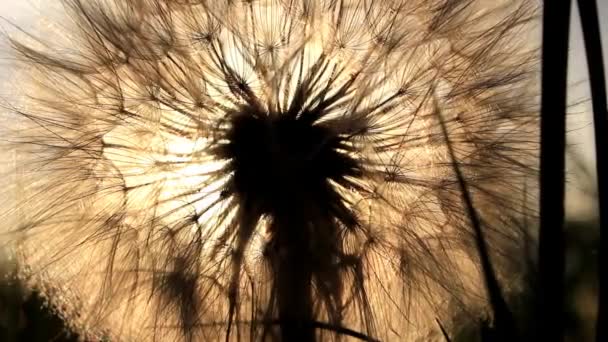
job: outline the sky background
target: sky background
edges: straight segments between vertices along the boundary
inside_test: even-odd
[[[567,206],[569,215],[575,217],[584,217],[593,216],[597,209],[593,202],[589,200],[585,190],[593,186],[595,174],[594,169],[593,131],[587,72],[587,67],[576,1],[573,1],[574,7],[571,24],[569,82],[571,86],[569,94],[569,100],[571,104],[580,103],[571,107],[568,125],[569,141],[571,145],[571,151],[582,160],[587,169],[591,171],[591,176],[583,176],[570,168],[569,180]],[[0,0],[0,28],[5,34],[9,34],[15,30],[11,23],[16,24],[25,30],[32,29],[38,18],[48,17],[54,11],[49,9],[49,3],[55,3],[57,0]],[[4,40],[0,38],[0,89],[2,89],[1,97],[5,97],[7,93],[7,86],[11,88],[11,72],[9,54],[9,50]],[[602,40],[604,48],[604,59],[608,62],[608,0],[598,0]],[[607,74],[608,79],[608,68],[606,68]]]
[[[567,203],[567,210],[570,217],[577,218],[582,217],[597,216],[597,205],[584,191],[591,187],[595,187],[595,170],[593,121],[591,109],[586,59],[578,9],[574,0],[574,6],[571,19],[570,53],[569,58],[569,100],[572,105],[570,112],[568,124],[568,137],[572,154],[580,158],[591,173],[591,177],[587,177],[575,171],[575,167],[570,167]],[[605,68],[608,65],[608,0],[596,0],[598,7]],[[605,69],[605,78],[608,79],[608,69]],[[580,106],[575,104],[580,102]],[[570,160],[569,165],[573,165]]]

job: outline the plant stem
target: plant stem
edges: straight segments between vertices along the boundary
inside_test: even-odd
[[[536,313],[539,326],[539,340],[550,341],[562,341],[564,321],[563,303],[564,299],[564,214],[565,162],[565,139],[566,117],[569,28],[571,0],[554,0],[543,2],[543,22],[541,120],[540,186],[539,270],[538,307]]]
[[[608,319],[606,315],[606,298],[605,289],[606,283],[602,281],[602,274],[607,274],[606,270],[607,264],[601,261],[601,254],[607,243],[606,234],[602,234],[602,230],[608,229],[608,180],[603,176],[608,174],[608,117],[606,93],[605,73],[603,62],[601,39],[596,0],[578,0],[578,4],[585,46],[591,90],[594,123],[596,162],[599,208],[600,230],[600,246],[598,256],[598,278],[599,282],[598,301],[598,312],[596,326],[596,341],[606,341],[608,337],[606,329],[608,325]]]
[[[274,264],[275,289],[277,293],[278,307],[281,335],[281,341],[292,341],[315,342],[315,329],[312,323],[313,319],[312,310],[311,287],[312,277],[311,262],[307,257],[307,246],[308,240],[305,225],[299,224],[294,220],[289,218],[285,219],[277,218],[279,230],[277,234],[280,246],[275,257]]]

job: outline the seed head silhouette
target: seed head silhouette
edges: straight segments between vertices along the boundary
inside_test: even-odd
[[[533,1],[437,0],[240,0],[62,0],[67,19],[54,24],[55,35],[11,40],[22,69],[23,101],[9,101],[13,120],[8,145],[16,157],[10,180],[4,189],[14,199],[4,206],[5,234],[14,243],[24,282],[42,292],[53,307],[85,338],[118,341],[198,341],[231,340],[339,341],[353,338],[390,341],[443,339],[435,319],[452,328],[456,311],[475,318],[487,309],[478,251],[456,171],[464,178],[499,278],[507,289],[517,286],[511,272],[533,226],[538,126],[536,78],[537,51],[529,35],[537,20]]]

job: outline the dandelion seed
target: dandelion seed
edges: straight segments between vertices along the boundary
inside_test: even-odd
[[[91,338],[106,337],[113,341],[176,340],[182,341],[247,340],[319,341],[364,338],[387,341],[443,338],[435,320],[451,325],[454,312],[482,315],[487,306],[474,238],[453,166],[456,162],[468,187],[500,277],[508,288],[517,285],[504,277],[518,262],[513,254],[528,237],[529,214],[534,212],[533,201],[537,143],[536,50],[531,41],[537,13],[533,1],[433,0],[426,1],[314,0],[205,1],[201,0],[62,0],[70,21],[62,24],[57,39],[12,40],[27,79],[26,100],[11,106],[16,124],[9,141],[18,158],[8,189],[20,195],[3,210],[2,217],[16,223],[5,229],[17,246],[24,280],[41,292],[80,333]],[[449,154],[444,133],[448,134],[452,150]]]

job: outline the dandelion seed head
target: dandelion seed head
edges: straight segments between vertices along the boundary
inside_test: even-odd
[[[536,11],[534,2],[466,0],[451,1],[289,0],[218,1],[172,0],[62,0],[68,19],[52,29],[57,39],[27,37],[11,41],[22,66],[25,99],[10,106],[17,123],[8,145],[17,157],[11,193],[14,203],[3,205],[1,216],[17,223],[5,231],[17,245],[22,279],[42,293],[82,336],[115,340],[340,340],[340,326],[379,340],[442,339],[435,318],[453,324],[454,312],[483,315],[486,307],[474,238],[454,169],[456,163],[468,184],[495,262],[503,278],[517,263],[512,256],[527,238],[534,218],[537,123],[535,87],[536,50],[526,30],[534,30]]]

